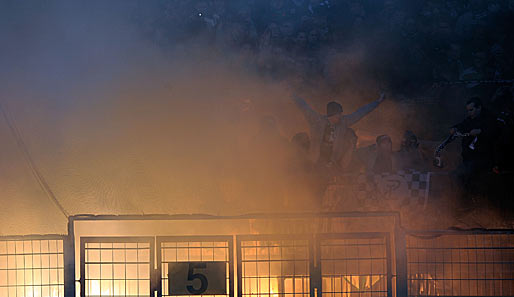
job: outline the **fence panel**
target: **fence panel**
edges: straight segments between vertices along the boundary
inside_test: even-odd
[[[238,236],[238,282],[239,296],[248,297],[256,296],[269,297],[309,297],[311,293],[310,280],[312,267],[311,240],[305,236],[300,235],[296,236],[278,235],[254,235],[250,236]]]
[[[233,246],[232,237],[228,236],[187,236],[177,237],[172,236],[168,237],[157,237],[157,246],[159,251],[157,255],[158,272],[160,270],[158,296],[173,296],[170,292],[168,274],[168,264],[186,262],[188,263],[199,262],[225,262],[225,268],[226,294],[222,295],[201,295],[199,296],[233,297]],[[180,295],[184,297],[189,295]]]
[[[422,234],[411,234],[407,236],[408,287],[410,296],[514,296],[514,234],[509,232],[482,232],[478,233],[466,232],[432,233],[427,232]]]
[[[390,246],[389,237],[387,233],[359,233],[357,234],[332,234],[321,236],[318,241],[320,253],[320,258],[322,285],[322,297],[330,297],[369,296],[392,296],[392,283]]]
[[[122,296],[145,297],[153,296],[153,291],[151,294],[151,279],[154,263],[154,237],[83,237],[81,240],[81,297],[110,296]]]
[[[0,238],[0,296],[5,297],[31,297],[35,296],[42,297],[64,297],[64,257],[63,248],[64,236],[30,236],[26,237],[8,237]]]

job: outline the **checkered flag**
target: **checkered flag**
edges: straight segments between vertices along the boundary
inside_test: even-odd
[[[424,173],[414,170],[406,169],[408,170],[401,170],[395,173],[386,173],[370,175],[363,174],[358,176],[357,188],[359,196],[366,199],[374,198],[377,199],[383,198],[388,199],[403,199],[402,204],[405,205],[421,205],[425,208],[428,201],[429,186],[430,178],[430,173]]]
[[[425,208],[428,202],[430,178],[430,172],[422,172],[408,169],[392,173],[375,174],[371,175],[364,174],[356,175],[346,175],[340,179],[337,183],[329,186],[325,195],[324,203],[326,208],[331,208],[340,203],[343,197],[337,193],[350,192],[351,196],[362,202],[378,200],[400,200],[400,205],[420,206]]]

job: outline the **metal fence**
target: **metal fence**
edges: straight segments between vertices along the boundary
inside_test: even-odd
[[[410,296],[514,296],[514,233],[499,231],[484,232],[453,232],[439,233],[429,232],[407,235],[408,280]]]
[[[151,295],[151,275],[153,271],[153,263],[154,239],[151,237],[122,237],[118,238],[102,237],[83,237],[81,241],[81,297],[110,296],[122,296],[149,297]]]
[[[392,296],[392,281],[390,243],[388,233],[380,233],[372,234],[338,234],[326,235],[320,238],[319,242],[320,250],[320,259],[322,283],[321,290],[324,297],[369,296]]]
[[[240,287],[239,296],[292,297],[306,297],[310,295],[310,267],[312,263],[311,248],[310,249],[311,242],[308,238],[300,236],[282,236],[278,235],[262,236],[257,235],[255,236],[239,236],[237,241],[238,249],[238,276]]]
[[[63,240],[64,236],[53,236],[46,236],[8,237],[0,238],[0,296],[5,297],[64,297],[64,261]]]
[[[75,291],[82,297],[111,296],[122,297],[179,296],[169,293],[168,265],[183,262],[214,262],[225,267],[226,292],[215,297],[242,297],[317,297],[410,296],[514,296],[514,230],[414,231],[392,228],[390,232],[360,232],[334,233],[327,227],[320,233],[232,235],[208,236],[80,237],[79,257],[80,285]],[[75,297],[73,282],[75,275],[74,236],[36,236],[0,237],[0,297],[65,297]],[[350,214],[350,218],[360,214]]]
[[[233,296],[233,248],[232,237],[224,236],[183,236],[181,237],[157,237],[157,270],[160,271],[158,291],[158,296],[174,296],[169,294],[168,275],[168,266],[170,263],[185,262],[213,262],[217,261],[221,262],[225,262],[226,268],[226,273],[225,277],[227,290],[225,295],[213,295],[219,297],[225,296],[229,297]]]

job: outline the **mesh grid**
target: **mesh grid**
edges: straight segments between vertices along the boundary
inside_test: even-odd
[[[369,239],[337,239],[321,240],[320,244],[322,283],[322,292],[324,297],[368,296],[387,296],[387,268],[386,243],[384,238],[373,238]]]
[[[161,242],[160,250],[161,254],[161,264],[162,296],[169,296],[168,269],[168,263],[181,262],[201,262],[222,261],[226,263],[226,281],[227,295],[194,295],[197,296],[229,296],[230,284],[230,262],[229,244],[225,241],[186,241],[174,242],[168,241],[166,242]]]
[[[309,270],[310,259],[309,258],[309,240],[276,240],[254,241],[250,240],[241,242],[241,264],[242,296],[255,296],[276,297],[283,296],[306,297],[310,295]]]
[[[107,237],[104,242],[86,242],[84,246],[85,266],[85,296],[91,297],[98,296],[117,296],[150,297],[150,243],[144,242],[110,242]]]
[[[494,234],[452,235],[454,234],[430,238],[423,238],[411,236],[407,236],[408,285],[410,296],[514,296],[514,235]]]
[[[0,296],[5,297],[64,297],[64,275],[63,244],[63,240],[0,240]]]

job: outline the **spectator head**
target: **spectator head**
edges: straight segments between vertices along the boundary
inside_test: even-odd
[[[305,32],[304,31],[300,31],[296,34],[295,41],[296,45],[300,47],[304,47],[307,43],[307,36]]]
[[[408,130],[404,133],[402,140],[401,146],[401,150],[408,151],[415,149],[419,146],[419,143],[417,137],[412,131]]]
[[[308,39],[308,43],[312,45],[316,45],[319,40],[319,35],[317,30],[315,29],[311,29],[308,34],[307,39]]]
[[[272,23],[269,24],[266,30],[266,32],[269,32],[271,39],[271,40],[276,41],[278,41],[279,40],[281,36],[280,37],[280,32],[279,28],[277,24],[272,22]]]
[[[342,117],[343,109],[340,103],[334,101],[330,101],[332,102],[327,103],[326,108],[327,113],[327,117],[330,122],[330,123],[335,124],[339,122]]]
[[[392,151],[392,142],[391,138],[387,135],[381,135],[377,137],[376,140],[377,149],[379,153],[391,153]]]
[[[475,97],[471,97],[466,103],[466,106],[467,114],[469,118],[473,119],[479,116],[481,112],[482,108],[482,104],[481,99],[477,96],[473,96]]]
[[[292,23],[290,22],[284,22],[280,28],[280,31],[283,36],[287,38],[287,37],[291,37],[294,32],[294,28]]]
[[[292,137],[291,142],[296,149],[301,152],[307,153],[309,150],[311,145],[309,135],[305,132],[301,132],[296,134]]]

